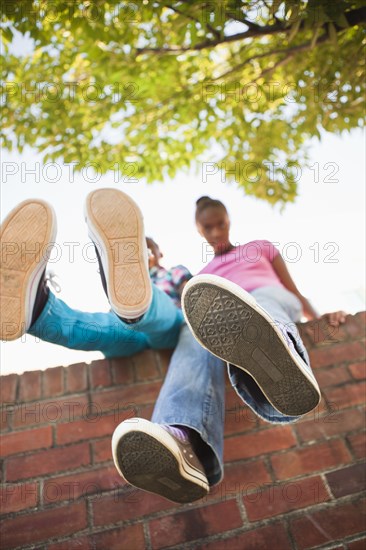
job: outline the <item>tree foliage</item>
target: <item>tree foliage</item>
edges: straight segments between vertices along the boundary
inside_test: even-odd
[[[306,165],[306,140],[325,131],[339,133],[363,124],[365,76],[365,33],[366,11],[363,1],[334,0],[266,1],[262,0],[170,1],[151,0],[133,1],[18,0],[2,2],[3,49],[2,54],[3,129],[1,134],[2,146],[9,149],[14,145],[21,150],[27,144],[42,152],[44,159],[75,163],[75,169],[92,164],[103,172],[111,169],[152,182],[173,176],[180,170],[205,162],[206,172],[222,169],[223,178],[234,179],[249,193],[275,204],[295,200],[297,167]]]

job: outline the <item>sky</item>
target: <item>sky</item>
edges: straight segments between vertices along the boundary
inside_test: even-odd
[[[321,143],[315,138],[311,143],[311,169],[303,169],[298,177],[299,195],[295,203],[286,205],[284,211],[245,194],[236,184],[223,181],[220,172],[205,178],[200,167],[188,175],[182,173],[172,180],[148,185],[141,181],[132,182],[118,181],[112,172],[103,175],[86,170],[82,173],[73,173],[69,166],[61,165],[43,165],[40,155],[28,148],[21,153],[3,153],[1,160],[1,221],[18,202],[32,197],[44,199],[52,204],[56,212],[58,225],[56,244],[49,267],[57,273],[62,291],[56,295],[65,301],[70,307],[86,311],[108,311],[109,306],[101,285],[94,250],[89,240],[83,214],[84,201],[89,191],[102,187],[116,187],[128,193],[139,204],[144,216],[146,233],[158,242],[164,254],[162,264],[167,267],[183,263],[195,274],[211,257],[207,245],[197,233],[194,222],[195,201],[203,194],[222,200],[228,208],[232,223],[231,240],[234,244],[247,242],[254,239],[268,239],[278,246],[299,289],[320,313],[341,309],[353,313],[365,309],[365,136],[360,129],[339,136],[324,134]],[[102,357],[101,352],[84,352],[71,350],[37,340],[27,334],[21,340],[1,343],[1,374],[41,369],[83,361],[88,362]]]

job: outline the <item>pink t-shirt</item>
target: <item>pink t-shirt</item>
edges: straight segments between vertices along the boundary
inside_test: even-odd
[[[269,240],[255,240],[236,247],[220,256],[215,256],[199,273],[215,274],[231,281],[239,285],[245,290],[249,292],[257,288],[265,286],[284,286],[277,275],[272,266],[273,259],[279,254],[278,250]]]

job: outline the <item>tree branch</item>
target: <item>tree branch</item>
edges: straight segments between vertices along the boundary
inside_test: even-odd
[[[260,25],[257,24],[248,20],[245,18],[240,18],[236,16],[234,12],[232,12],[228,11],[227,14],[232,20],[239,22],[247,26],[251,29],[256,29],[261,28]]]
[[[189,51],[199,51],[208,48],[216,47],[219,44],[228,43],[258,36],[264,36],[268,34],[274,34],[286,30],[284,26],[280,26],[270,25],[271,26],[261,27],[259,26],[255,29],[250,29],[246,31],[214,40],[207,40],[193,47],[188,46],[186,47],[181,47],[177,46],[168,48],[151,48],[147,47],[141,48],[137,48],[138,53],[142,53],[150,51],[157,53],[183,53]]]
[[[273,50],[266,52],[262,54],[255,55],[245,60],[244,62],[237,65],[229,71],[217,77],[210,79],[210,82],[219,80],[228,76],[236,72],[252,61],[255,60],[260,59],[276,54],[284,54],[289,53],[293,54],[297,53],[301,51],[305,51],[311,48],[311,41],[302,44],[288,49],[281,49]],[[325,34],[318,39],[317,44],[323,43],[329,40],[329,35]]]
[[[139,53],[151,52],[160,53],[174,53],[172,54],[182,53],[190,51],[199,51],[208,48],[212,48],[220,44],[228,43],[260,36],[273,35],[279,33],[288,31],[288,27],[286,27],[284,22],[278,22],[274,25],[259,26],[255,24],[251,24],[251,27],[246,31],[229,36],[219,37],[214,40],[206,40],[198,44],[193,47],[189,46],[183,47],[178,46],[162,48],[152,48],[146,47],[135,49]],[[366,7],[363,7],[344,13],[349,25],[353,26],[366,22]],[[337,32],[341,32],[346,29],[334,23]],[[305,25],[305,21],[302,21],[299,30],[303,29]]]
[[[196,18],[189,14],[185,13],[181,11],[177,8],[171,5],[164,2],[162,5],[170,9],[176,13],[183,16],[190,20],[200,24],[202,27],[202,23]],[[219,38],[221,37],[221,33],[211,25],[207,23],[207,27],[215,36]]]

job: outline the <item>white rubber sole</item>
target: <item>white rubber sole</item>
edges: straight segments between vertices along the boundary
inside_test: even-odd
[[[1,250],[1,283],[0,287],[1,303],[0,311],[1,339],[7,341],[14,340],[20,337],[30,328],[33,311],[33,307],[39,284],[51,254],[57,231],[56,215],[52,206],[45,201],[37,199],[31,199],[22,202],[11,211],[2,224],[0,232]]]
[[[97,246],[106,279],[108,297],[112,308],[118,316],[128,319],[134,319],[143,315],[148,309],[152,300],[152,290],[148,267],[148,255],[142,214],[138,206],[128,195],[117,189],[107,188],[93,191],[87,197],[84,211],[90,237]]]

